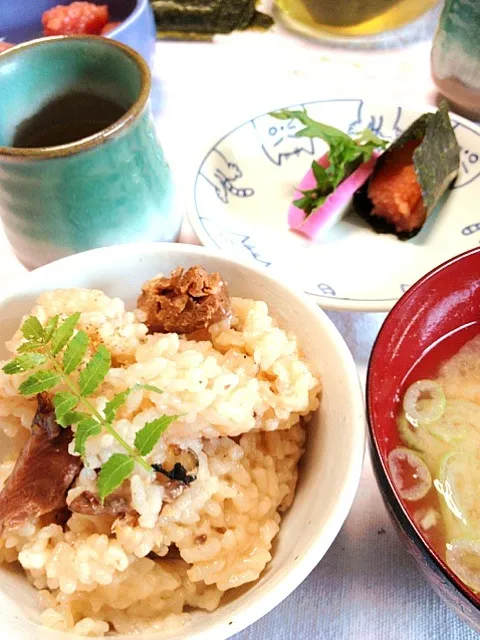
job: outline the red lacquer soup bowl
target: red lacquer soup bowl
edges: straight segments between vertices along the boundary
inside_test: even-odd
[[[455,354],[466,341],[480,333],[480,247],[450,260],[426,275],[407,291],[390,312],[378,335],[370,360],[367,379],[367,404],[372,462],[381,493],[391,518],[406,547],[415,558],[429,581],[446,603],[450,606],[474,628],[480,632],[480,594],[475,594],[466,587],[448,567],[442,558],[429,543],[426,536],[416,524],[409,508],[401,499],[390,474],[387,458],[390,451],[401,443],[397,431],[396,419],[399,412],[402,395],[409,384],[420,377],[428,377],[428,361],[432,365],[434,354],[439,363]]]

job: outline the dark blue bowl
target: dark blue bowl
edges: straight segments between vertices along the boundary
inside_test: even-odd
[[[154,60],[156,32],[153,12],[148,0],[88,0],[98,4],[107,4],[110,9],[110,21],[121,21],[120,25],[107,34],[106,37],[114,39],[130,46],[143,56],[151,68]],[[43,36],[41,19],[43,12],[59,4],[70,4],[72,0],[0,0],[0,40],[16,44]]]

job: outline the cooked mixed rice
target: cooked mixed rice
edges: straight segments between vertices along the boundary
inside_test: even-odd
[[[48,627],[90,636],[101,636],[114,630],[123,634],[184,625],[191,607],[212,611],[218,607],[225,591],[257,580],[271,558],[272,541],[279,530],[281,515],[293,501],[297,477],[297,467],[305,442],[305,422],[319,404],[320,380],[313,366],[302,356],[295,337],[278,327],[264,302],[231,298],[231,316],[209,327],[210,340],[192,340],[174,333],[149,334],[142,310],[126,311],[123,302],[96,290],[74,289],[43,293],[31,313],[44,325],[51,316],[82,312],[78,327],[89,335],[92,349],[103,343],[112,354],[112,367],[91,401],[100,413],[114,394],[138,383],[148,383],[163,389],[162,395],[142,388],[131,393],[113,425],[130,446],[142,425],[163,414],[180,415],[146,458],[149,464],[166,464],[169,458],[191,457],[196,465],[195,480],[167,501],[165,487],[139,465],[123,487],[132,511],[126,515],[85,515],[70,512],[65,523],[47,523],[41,518],[31,518],[16,529],[5,527],[0,538],[0,561],[21,563],[28,580],[39,590],[42,608],[41,622]],[[0,371],[0,427],[9,443],[0,468],[0,490],[12,471],[20,451],[28,437],[37,407],[36,397],[26,398],[17,391],[26,374],[7,375]],[[122,447],[106,432],[88,439],[83,467],[66,494],[67,506],[86,491],[96,493],[97,469],[115,453],[122,453]],[[6,346],[14,357],[24,337],[18,331]],[[74,454],[74,442],[68,450]]]

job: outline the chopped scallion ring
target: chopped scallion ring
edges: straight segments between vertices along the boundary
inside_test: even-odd
[[[418,501],[425,497],[432,487],[432,479],[430,471],[425,463],[417,453],[405,447],[397,447],[388,454],[388,464],[393,482],[402,499],[410,501]]]
[[[408,421],[415,427],[430,425],[440,419],[445,411],[446,401],[445,394],[441,385],[434,381],[430,380],[419,380],[411,385],[407,390],[404,396],[403,403],[403,407]]]

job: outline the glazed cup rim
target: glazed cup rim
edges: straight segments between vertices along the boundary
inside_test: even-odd
[[[453,264],[463,261],[473,255],[480,254],[480,247],[475,247],[448,259],[425,274],[414,283],[399,299],[389,312],[374,342],[368,363],[366,381],[366,415],[370,446],[379,463],[381,469],[396,504],[400,509],[402,515],[414,533],[417,539],[446,579],[472,604],[480,610],[480,595],[475,594],[456,574],[446,563],[439,554],[428,542],[422,534],[420,529],[405,507],[392,480],[388,469],[386,460],[381,452],[377,430],[378,422],[372,418],[374,404],[371,391],[371,378],[375,363],[378,346],[383,336],[387,332],[394,317],[402,308],[406,300],[416,295],[438,274],[448,270]]]
[[[89,136],[70,143],[54,146],[32,148],[28,147],[20,148],[0,145],[0,157],[4,159],[48,159],[65,157],[89,150],[117,136],[120,132],[129,127],[143,112],[147,105],[151,89],[151,75],[147,64],[140,54],[127,45],[105,37],[93,35],[73,35],[71,36],[54,36],[44,37],[18,44],[0,54],[0,62],[11,56],[14,56],[21,51],[39,46],[48,46],[56,42],[68,40],[80,41],[95,41],[102,46],[111,47],[121,51],[125,55],[129,57],[136,65],[140,72],[141,86],[140,93],[131,107],[117,120],[107,127]]]

